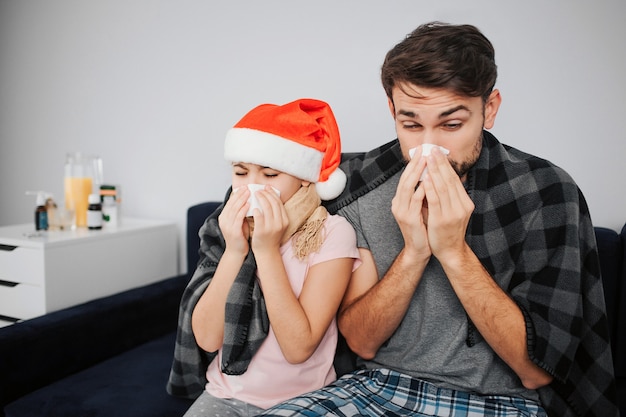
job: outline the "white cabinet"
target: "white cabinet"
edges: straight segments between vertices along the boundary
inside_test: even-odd
[[[94,299],[158,281],[178,274],[178,241],[176,223],[170,222],[124,218],[117,227],[98,230],[79,229],[68,231],[35,231],[33,224],[28,224],[0,227],[0,327]]]

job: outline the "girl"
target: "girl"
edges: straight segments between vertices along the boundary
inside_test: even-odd
[[[320,201],[335,198],[345,187],[345,175],[338,168],[340,157],[339,133],[332,111],[326,103],[310,99],[302,99],[281,106],[268,104],[256,107],[228,132],[225,145],[225,158],[232,163],[232,192],[220,211],[208,218],[201,232],[201,261],[183,297],[179,335],[169,388],[173,394],[198,395],[197,384],[205,388],[184,416],[244,416],[253,415],[288,398],[322,387],[336,379],[333,362],[338,336],[335,318],[352,272],[360,263],[354,230],[343,217],[329,215]],[[204,380],[181,382],[185,377],[184,365],[200,366],[206,371]],[[253,192],[248,188],[251,184],[262,189]],[[191,346],[189,332],[193,335]]]

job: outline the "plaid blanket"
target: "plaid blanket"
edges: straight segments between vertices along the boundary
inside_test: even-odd
[[[225,249],[225,243],[218,224],[218,217],[223,208],[223,204],[207,218],[199,233],[201,240],[199,264],[183,294],[179,310],[179,321],[173,361],[167,386],[167,392],[172,395],[188,398],[197,398],[206,387],[206,370],[210,362],[217,356],[217,352],[209,353],[204,351],[196,344],[191,325],[191,316],[195,306],[209,284]],[[264,299],[255,276],[256,263],[250,250],[235,280],[227,298],[225,313],[224,341],[222,347],[222,369],[225,374],[238,375],[244,373],[252,357],[266,337],[269,330],[269,324]]]
[[[493,135],[485,130],[483,148],[478,161],[468,173],[467,190],[476,207],[467,229],[466,239],[486,269],[498,283],[519,305],[526,319],[529,355],[534,362],[554,376],[554,382],[539,390],[541,401],[550,416],[559,417],[578,416],[617,417],[616,391],[600,271],[594,232],[587,205],[581,192],[569,175],[549,162],[500,143]],[[330,213],[334,213],[373,189],[405,167],[397,139],[374,150],[347,161],[341,167],[348,175],[348,183],[343,194],[326,205]]]

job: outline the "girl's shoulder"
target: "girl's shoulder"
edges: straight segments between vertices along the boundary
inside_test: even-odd
[[[328,229],[340,228],[341,229],[347,228],[353,230],[352,226],[350,224],[346,218],[340,215],[336,214],[329,214],[325,222],[325,227]]]
[[[356,233],[352,225],[348,221],[347,219],[340,215],[333,215],[329,214],[324,225],[325,232],[324,241],[326,242],[330,241],[335,242],[336,245],[356,246]]]

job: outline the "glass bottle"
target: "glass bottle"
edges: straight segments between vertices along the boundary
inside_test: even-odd
[[[102,161],[100,157],[93,155],[88,155],[76,152],[66,154],[64,188],[65,196],[65,207],[67,211],[73,213],[72,228],[87,226],[87,212],[89,195],[93,193],[98,193],[103,176]]]
[[[87,212],[87,225],[88,229],[93,230],[97,230],[102,229],[103,221],[102,205],[101,203],[99,194],[90,194],[88,198],[89,205]]]

